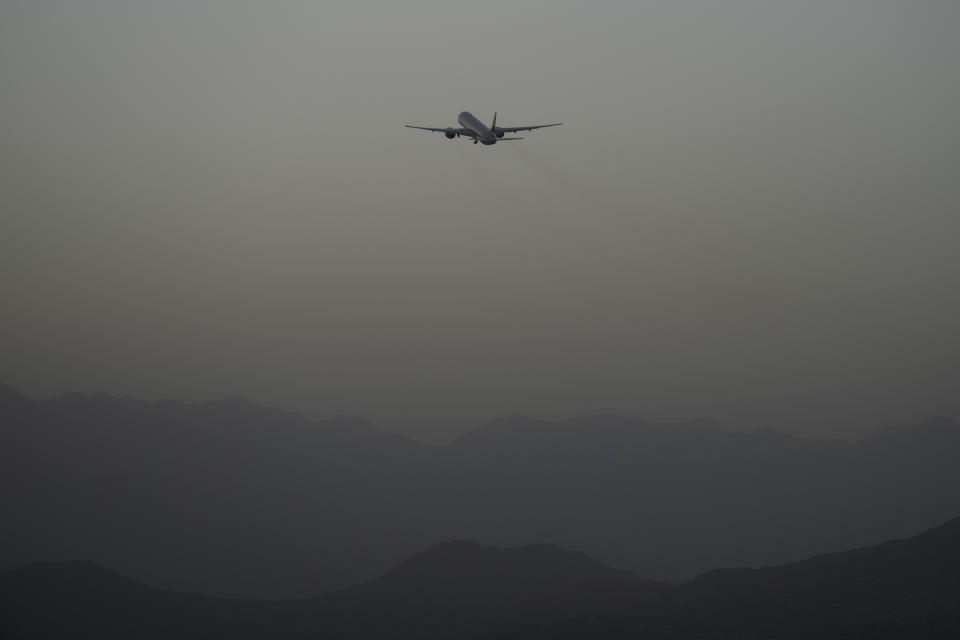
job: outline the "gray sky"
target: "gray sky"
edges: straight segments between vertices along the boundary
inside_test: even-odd
[[[366,2],[194,0],[5,0],[0,6],[0,380],[36,398],[74,390],[198,400],[236,394],[317,417],[358,412],[391,430],[453,432],[514,411],[549,419],[609,411],[663,421],[713,416],[732,428],[776,427],[838,436],[940,413],[960,417],[960,251],[960,38],[960,3],[952,1],[822,0],[668,0],[644,2]],[[508,126],[564,121],[566,125],[488,148],[404,128],[404,124],[452,126],[461,109]]]

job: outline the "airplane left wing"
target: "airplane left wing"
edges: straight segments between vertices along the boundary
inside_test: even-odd
[[[461,128],[436,128],[408,125],[404,127],[444,133],[452,132],[457,135],[474,136],[474,132]]]

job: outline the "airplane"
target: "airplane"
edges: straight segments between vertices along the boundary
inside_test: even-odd
[[[464,111],[459,114],[458,121],[462,128],[435,128],[409,125],[405,127],[444,133],[447,138],[452,139],[462,136],[472,138],[474,144],[481,143],[485,145],[493,145],[500,141],[524,139],[519,137],[503,137],[507,133],[514,133],[520,131],[531,131],[536,129],[561,125],[563,123],[518,127],[498,127],[496,123],[497,116],[495,111],[492,123],[489,128],[471,113]]]

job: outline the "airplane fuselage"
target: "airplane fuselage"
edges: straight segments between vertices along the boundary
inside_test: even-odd
[[[475,135],[476,140],[485,145],[494,145],[497,141],[497,136],[481,121],[469,112],[465,111],[459,114],[458,119],[458,123],[465,129],[472,131]]]

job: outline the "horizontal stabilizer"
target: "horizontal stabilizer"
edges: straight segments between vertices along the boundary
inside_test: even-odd
[[[502,141],[513,140],[521,140],[525,138],[519,137],[504,137],[502,138],[498,138],[497,140],[498,142]]]

